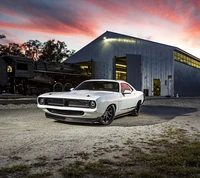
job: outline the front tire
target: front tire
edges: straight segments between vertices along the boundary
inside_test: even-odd
[[[138,116],[140,112],[141,104],[141,102],[139,101],[136,106],[134,110],[132,111],[131,115],[136,116]]]
[[[100,124],[104,125],[108,125],[111,124],[115,117],[115,109],[114,105],[109,105],[104,113],[100,118],[99,120]]]

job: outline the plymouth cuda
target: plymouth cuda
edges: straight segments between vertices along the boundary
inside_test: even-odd
[[[52,92],[43,94],[37,97],[37,106],[43,110],[47,118],[51,118],[59,121],[84,122],[99,122],[100,124],[107,125],[111,124],[114,119],[119,116],[128,115],[139,116],[141,104],[144,102],[144,93],[135,89],[128,83],[124,81],[118,80],[94,79],[90,79],[92,80],[87,80],[78,85],[77,87],[68,92]]]

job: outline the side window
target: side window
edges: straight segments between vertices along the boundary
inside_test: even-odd
[[[121,83],[121,90],[122,94],[125,90],[128,90],[132,92],[133,90],[129,85],[125,83]]]

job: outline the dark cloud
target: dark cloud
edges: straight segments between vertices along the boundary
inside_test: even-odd
[[[78,33],[83,34],[89,36],[95,36],[95,29],[99,27],[95,24],[95,20],[91,20],[93,19],[90,15],[84,8],[80,6],[75,6],[78,5],[70,2],[72,1],[63,1],[65,0],[58,1],[42,0],[44,1],[32,0],[27,1],[25,0],[14,0],[16,1],[8,0],[0,1],[0,11],[4,13],[5,15],[9,16],[13,16],[14,19],[20,19],[13,25],[9,24],[9,22],[3,23],[6,24],[11,28],[12,27],[21,28],[20,25],[25,29],[37,31],[41,31],[45,32],[61,34],[74,34]],[[24,18],[27,19],[26,22],[19,21]]]
[[[108,0],[104,1],[94,0],[85,0],[91,4],[92,4],[108,14],[115,16],[117,20],[119,16],[128,19],[130,23],[135,23],[140,21],[144,24],[145,23],[151,23],[158,26],[159,29],[162,25],[164,29],[169,23],[180,26],[182,31],[179,32],[189,33],[186,35],[193,37],[193,36],[200,37],[200,25],[199,27],[200,21],[200,0],[175,0],[177,1],[171,0],[139,0],[141,1],[135,0],[127,0],[123,1],[119,0]],[[160,23],[159,18],[166,21],[166,23]],[[171,25],[166,28],[171,28]],[[123,18],[119,18],[119,22],[120,20]],[[131,13],[131,18],[130,16]]]
[[[200,0],[56,0],[0,0],[0,28],[5,29],[16,29],[22,31],[26,31],[43,32],[50,35],[53,34],[57,35],[76,36],[80,36],[81,35],[93,38],[101,34],[103,29],[123,33],[127,33],[131,35],[139,33],[143,34],[145,31],[140,31],[146,29],[145,36],[149,39],[156,39],[157,32],[161,33],[157,35],[164,38],[162,34],[167,31],[172,31],[175,38],[184,39],[189,44],[188,40],[194,44],[199,44],[200,34]],[[136,31],[135,31],[136,28],[140,30]]]
[[[1,23],[8,24],[9,28],[19,25],[26,29],[30,30],[61,34],[77,34],[77,33],[89,36],[96,36],[96,32],[99,28],[102,20],[113,22],[113,24],[125,19],[133,23],[140,20],[147,24],[150,19],[154,23],[151,16],[162,18],[174,23],[183,25],[184,29],[191,28],[196,24],[200,22],[200,17],[199,13],[200,7],[200,2],[197,0],[176,0],[178,1],[170,0],[130,0],[123,1],[119,0],[107,0],[103,1],[95,0],[75,0],[71,1],[61,0],[57,1],[51,0],[14,0],[0,0],[0,12],[5,15],[12,16],[15,22],[5,21]],[[155,23],[160,23],[156,20],[155,18]]]

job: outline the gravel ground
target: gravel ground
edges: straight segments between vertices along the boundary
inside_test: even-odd
[[[186,130],[186,137],[191,138],[200,134],[200,98],[166,98],[162,99],[152,99],[146,100],[142,108],[141,114],[137,117],[128,116],[117,119],[109,126],[101,126],[92,124],[62,123],[50,119],[46,119],[42,110],[38,109],[35,104],[19,105],[0,105],[0,160],[0,167],[9,167],[18,164],[32,164],[36,163],[40,160],[48,161],[49,165],[44,167],[44,169],[49,170],[55,169],[72,162],[83,159],[84,155],[87,156],[87,161],[94,161],[101,158],[109,158],[113,159],[118,156],[123,154],[127,150],[125,143],[131,140],[136,146],[141,148],[145,151],[148,151],[148,146],[146,142],[151,139],[159,139],[162,133],[168,128],[178,128]],[[113,149],[117,147],[122,149]]]

